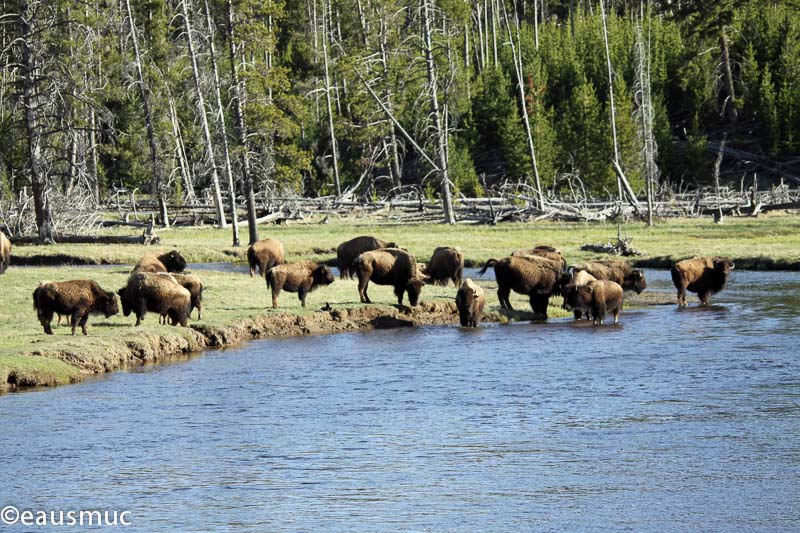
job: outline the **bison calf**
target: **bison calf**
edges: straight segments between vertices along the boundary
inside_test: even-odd
[[[458,249],[451,247],[437,247],[434,251],[430,260],[423,268],[419,268],[423,274],[429,277],[431,283],[438,285],[446,286],[451,279],[455,287],[461,286],[464,264],[463,254]]]
[[[590,310],[582,305],[582,301],[578,297],[578,288],[587,284],[592,281],[596,281],[596,278],[587,272],[582,270],[577,272],[572,269],[568,277],[568,281],[563,287],[563,309],[572,310],[574,315],[575,320],[580,320],[585,313],[587,319],[590,317]]]
[[[180,285],[189,291],[191,298],[191,302],[188,315],[191,316],[192,311],[196,308],[198,311],[198,320],[202,319],[202,302],[204,286],[202,282],[197,276],[189,274],[177,274],[159,273],[159,275],[168,276]]]
[[[721,257],[698,257],[676,262],[671,271],[671,276],[677,291],[678,307],[687,307],[686,290],[697,293],[702,306],[708,305],[710,296],[719,292],[725,288],[730,273],[734,268],[734,264],[731,260]]]
[[[144,255],[137,263],[131,273],[146,272],[163,272],[180,273],[186,268],[186,261],[176,249],[167,253],[161,255],[149,254]]]
[[[417,306],[422,288],[425,284],[418,276],[418,270],[415,258],[406,251],[395,248],[388,248],[362,253],[353,263],[359,282],[359,295],[361,303],[371,303],[367,293],[369,281],[379,285],[391,285],[398,300],[398,305],[402,306],[403,294],[407,292],[410,305]]]
[[[118,313],[118,305],[114,293],[104,290],[95,282],[91,280],[74,280],[62,282],[43,282],[34,290],[33,295],[34,308],[46,334],[53,335],[51,324],[54,314],[71,316],[71,333],[75,336],[76,326],[80,324],[83,335],[88,335],[87,328],[87,322],[90,314],[102,314],[107,318]]]
[[[392,242],[387,242],[371,236],[360,236],[340,244],[337,248],[337,264],[340,274],[340,279],[352,278],[354,273],[352,269],[354,260],[363,253],[369,251],[386,248],[397,248],[396,244]]]
[[[618,283],[607,280],[596,280],[577,287],[577,298],[581,307],[589,310],[594,324],[597,325],[602,325],[606,313],[610,312],[613,314],[614,324],[617,324],[623,301],[623,289]]]
[[[482,318],[483,309],[485,305],[485,297],[483,289],[474,283],[472,279],[468,278],[462,282],[456,296],[456,304],[459,314],[459,318],[461,326],[468,327],[477,327]]]
[[[4,233],[0,231],[0,274],[4,274],[10,264],[11,250],[11,245],[10,240],[6,237]]]
[[[173,326],[179,324],[186,327],[189,312],[191,308],[191,295],[189,291],[178,283],[173,277],[143,272],[131,274],[126,286],[117,291],[121,299],[124,315],[128,316],[133,312],[137,318],[135,326],[139,326],[148,311],[158,313],[160,317],[165,316],[169,317]]]
[[[266,277],[266,284],[272,291],[272,307],[277,309],[277,298],[283,290],[290,292],[297,292],[302,306],[306,307],[306,295],[321,286],[333,283],[335,279],[330,269],[313,261],[301,261],[296,263],[292,263],[275,266],[268,271]]]
[[[576,270],[584,270],[599,280],[607,280],[616,282],[626,291],[635,291],[637,294],[643,292],[647,286],[644,274],[641,270],[635,269],[627,261],[615,259],[593,261],[576,267]]]
[[[279,265],[284,263],[284,247],[280,240],[272,238],[267,238],[254,243],[248,248],[247,253],[248,261],[250,269],[250,276],[253,277],[257,270],[261,277],[265,277],[268,270],[274,266]]]

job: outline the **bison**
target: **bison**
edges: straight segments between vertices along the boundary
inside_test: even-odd
[[[369,281],[379,285],[391,285],[398,300],[398,305],[402,306],[403,294],[407,292],[410,305],[415,307],[418,303],[421,291],[425,283],[418,275],[418,270],[414,256],[403,250],[395,248],[387,248],[365,252],[359,255],[353,263],[353,267],[359,280],[359,295],[361,303],[372,303],[367,293]]]
[[[618,283],[607,280],[595,280],[577,287],[577,298],[581,307],[589,310],[594,324],[601,325],[607,312],[612,312],[614,319],[614,324],[617,324],[623,301],[623,289]]]
[[[248,248],[247,253],[248,261],[250,269],[250,276],[253,277],[258,269],[260,277],[265,277],[268,270],[274,266],[285,263],[284,254],[284,247],[280,240],[272,238],[267,238],[254,243]]]
[[[697,293],[702,306],[708,305],[710,296],[719,292],[725,288],[730,272],[734,269],[734,263],[727,258],[719,257],[695,257],[695,258],[679,261],[671,268],[671,276],[677,291],[678,307],[687,307],[686,290]]]
[[[483,275],[490,266],[494,267],[495,274],[498,285],[497,295],[502,309],[513,310],[509,298],[511,291],[528,296],[532,311],[546,319],[549,297],[561,294],[565,276],[560,262],[544,258],[535,258],[530,256],[525,258],[519,257],[507,257],[501,260],[489,259],[478,274]]]
[[[613,281],[621,285],[624,291],[635,291],[637,294],[643,292],[647,286],[644,274],[641,270],[634,269],[628,261],[613,259],[588,262],[575,268],[576,272],[582,270],[587,272],[599,280],[606,280]]]
[[[590,310],[582,305],[578,297],[578,288],[587,284],[592,281],[596,281],[596,278],[584,270],[578,271],[571,269],[568,280],[563,286],[562,290],[564,303],[563,308],[569,310],[573,310],[575,320],[579,320],[585,314],[588,319],[590,316]]]
[[[11,245],[10,240],[6,237],[4,233],[0,231],[0,274],[4,274],[10,264],[11,250]]]
[[[95,282],[91,280],[73,280],[62,282],[43,282],[33,291],[33,298],[34,308],[45,333],[49,335],[53,334],[51,324],[54,314],[71,316],[71,333],[75,335],[77,325],[81,326],[82,333],[87,336],[87,322],[90,314],[101,314],[108,318],[118,313],[118,305],[114,293],[104,290]]]
[[[147,254],[140,259],[135,266],[132,273],[145,272],[165,272],[178,273],[183,272],[186,266],[186,261],[176,249],[167,253],[161,255]]]
[[[483,309],[485,305],[485,297],[483,289],[472,281],[472,279],[468,278],[463,281],[457,292],[455,300],[459,315],[460,325],[466,327],[477,327],[482,318]]]
[[[531,249],[522,249],[514,250],[511,255],[513,257],[528,257],[532,256],[537,257],[542,257],[562,263],[562,268],[566,268],[566,260],[560,250],[554,247],[546,245],[538,245]]]
[[[396,243],[384,241],[371,236],[360,236],[340,244],[337,248],[337,264],[340,274],[340,279],[352,278],[354,274],[352,267],[355,259],[362,253],[369,251],[386,248],[397,248]]]
[[[272,289],[272,307],[277,309],[277,299],[283,289],[289,292],[297,292],[302,306],[306,307],[306,295],[321,286],[333,283],[335,279],[330,269],[326,266],[313,261],[302,261],[275,266],[267,272],[266,279],[267,287]]]
[[[133,312],[137,318],[135,326],[139,326],[148,311],[158,313],[160,317],[165,316],[169,317],[173,326],[179,324],[186,327],[187,320],[191,307],[191,295],[189,291],[178,283],[173,277],[144,272],[138,272],[131,275],[128,280],[127,285],[117,291],[121,299],[124,316],[128,316]]]
[[[464,264],[463,254],[458,249],[450,247],[437,247],[434,251],[430,260],[424,267],[420,266],[420,271],[429,278],[431,283],[438,285],[446,286],[451,279],[455,287],[461,286]]]
[[[202,282],[197,276],[189,274],[180,274],[158,273],[159,275],[168,276],[180,285],[188,290],[191,296],[191,303],[188,315],[191,316],[192,311],[196,308],[198,311],[198,320],[202,319],[202,302],[204,286]]]

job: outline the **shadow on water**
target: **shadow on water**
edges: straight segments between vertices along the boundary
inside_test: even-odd
[[[209,351],[184,363],[139,367],[76,386],[0,398],[0,423],[11,430],[1,432],[0,500],[33,509],[131,509],[134,531],[303,530],[338,531],[698,530],[711,528],[789,530],[800,529],[800,438],[800,360],[796,357],[800,308],[800,284],[795,274],[736,272],[728,289],[714,297],[708,308],[663,306],[624,310],[619,325],[560,319],[545,323],[485,324],[479,328],[429,327],[265,340],[222,351]],[[657,271],[647,278],[653,291],[673,291]]]

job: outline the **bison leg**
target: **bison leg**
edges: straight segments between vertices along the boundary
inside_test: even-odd
[[[369,278],[365,276],[363,278],[359,275],[359,285],[358,289],[361,303],[371,303],[367,293]]]
[[[621,309],[621,305],[619,305],[613,309],[613,319],[615,326],[619,321],[619,317]]]
[[[581,309],[574,309],[573,312],[574,320],[579,320],[582,318],[583,312]]]
[[[197,302],[196,305],[197,311],[198,309],[197,318],[199,320],[201,320],[202,312],[202,304],[201,302]]]
[[[398,300],[398,305],[401,306],[403,305],[402,302],[403,301],[404,287],[402,286],[395,286],[394,288],[394,292]]]
[[[710,293],[705,291],[699,291],[698,293],[698,297],[702,306],[707,306],[709,303]]]
[[[282,287],[276,284],[272,284],[272,305],[273,309],[278,307],[277,300],[282,290]]]
[[[89,319],[89,314],[87,311],[81,318],[79,324],[81,327],[82,332],[84,336],[88,335],[87,327],[88,317]]]
[[[305,308],[306,306],[306,299],[308,292],[302,288],[300,288],[298,292],[298,297],[301,302],[301,307]]]
[[[509,301],[510,292],[510,288],[502,285],[498,285],[497,293],[501,308],[510,310],[514,310]]]
[[[44,332],[49,335],[53,335],[53,330],[52,332],[51,324],[53,317],[53,312],[49,310],[39,311],[39,318],[40,322],[44,329]]]

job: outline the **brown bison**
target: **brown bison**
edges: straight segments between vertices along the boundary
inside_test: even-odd
[[[379,285],[391,285],[398,300],[398,305],[402,306],[403,294],[407,292],[410,305],[415,307],[418,303],[421,291],[425,283],[418,275],[418,270],[414,256],[403,250],[395,248],[387,248],[365,252],[358,256],[352,264],[359,281],[359,294],[361,303],[372,303],[367,293],[369,281]]]
[[[43,282],[34,290],[33,295],[34,308],[46,334],[53,335],[51,324],[54,314],[71,316],[71,333],[75,336],[76,326],[80,324],[83,335],[88,335],[87,328],[87,322],[90,314],[102,314],[107,318],[118,313],[118,305],[114,293],[104,290],[95,282],[91,280],[74,280],[62,282]]]
[[[274,266],[285,263],[284,254],[284,247],[280,240],[272,238],[267,238],[254,243],[248,248],[247,253],[248,261],[250,269],[250,276],[253,277],[258,269],[260,277],[265,277],[268,270]]]
[[[167,253],[161,255],[147,254],[140,259],[135,266],[132,273],[145,272],[163,272],[180,273],[186,268],[186,261],[176,249]]]
[[[337,248],[337,264],[340,274],[340,279],[352,278],[354,274],[353,267],[353,263],[356,258],[363,253],[369,251],[386,248],[397,248],[396,244],[392,242],[388,242],[369,236],[360,236],[340,244]]]
[[[590,311],[592,320],[595,325],[601,325],[607,312],[612,312],[614,319],[614,324],[617,324],[623,301],[623,289],[618,283],[607,280],[596,280],[577,287],[577,296],[580,306]]]
[[[420,267],[421,272],[430,279],[431,283],[438,285],[446,286],[451,279],[455,287],[461,286],[464,264],[463,254],[458,249],[450,247],[437,247],[434,251],[430,260],[424,267]]]
[[[10,264],[11,252],[11,244],[9,239],[5,235],[1,230],[0,233],[0,274],[4,274]]]
[[[306,308],[306,297],[308,293],[314,291],[319,287],[333,283],[335,279],[332,272],[327,266],[319,264],[313,261],[302,261],[275,266],[267,272],[266,279],[267,287],[272,289],[272,307],[277,309],[277,299],[283,289],[289,292],[297,292],[302,306]]]
[[[578,271],[571,269],[567,282],[563,287],[563,308],[569,310],[573,310],[575,320],[579,320],[585,313],[587,320],[590,316],[590,310],[582,305],[581,301],[578,297],[578,288],[587,284],[592,281],[596,281],[596,278],[584,270]]]
[[[131,275],[126,286],[117,291],[121,299],[124,315],[128,316],[133,312],[136,317],[136,326],[139,326],[148,311],[158,313],[160,317],[165,316],[169,317],[173,326],[179,324],[185,327],[191,306],[191,293],[183,287],[171,276],[166,276],[144,272],[138,272]]]
[[[190,317],[192,312],[195,308],[198,310],[198,320],[202,319],[202,302],[204,286],[202,282],[197,276],[189,274],[180,274],[158,273],[159,275],[168,276],[180,285],[188,290],[191,296],[191,305],[188,313]]]
[[[695,257],[695,258],[679,261],[671,268],[671,276],[677,291],[678,307],[687,307],[686,291],[696,292],[702,306],[708,305],[710,296],[719,292],[725,288],[730,272],[734,269],[734,264],[731,260],[721,257]]]
[[[485,305],[485,297],[483,289],[472,281],[472,279],[468,278],[463,281],[458,291],[455,300],[459,315],[460,325],[466,327],[477,327],[482,318],[483,309]]]
[[[606,280],[613,281],[621,285],[624,291],[633,291],[640,293],[645,290],[647,286],[644,274],[641,270],[635,269],[627,261],[615,259],[588,262],[574,268],[578,271],[582,270],[587,272],[599,280]]]
[[[538,257],[542,257],[562,263],[562,269],[566,267],[566,260],[560,250],[554,247],[546,245],[538,245],[531,249],[522,249],[514,250],[511,255],[513,257],[527,257],[531,256]]]
[[[531,256],[526,258],[518,257],[507,257],[500,260],[490,259],[478,273],[482,276],[490,266],[494,267],[495,274],[498,285],[497,295],[502,309],[514,310],[509,301],[510,291],[529,296],[530,305],[534,313],[547,319],[547,306],[552,295],[560,295],[565,281],[565,276],[560,262],[544,258],[535,258]]]

